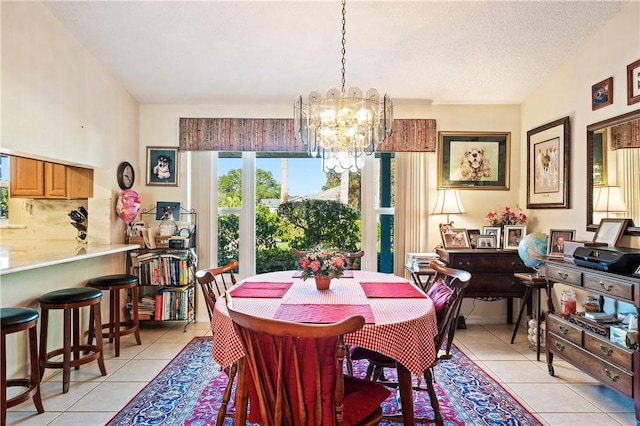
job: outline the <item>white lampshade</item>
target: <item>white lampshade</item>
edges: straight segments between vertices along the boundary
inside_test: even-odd
[[[435,206],[431,214],[461,214],[466,212],[463,206],[459,197],[458,189],[445,189],[443,190],[439,190],[438,193]]]
[[[621,188],[617,186],[603,186],[594,188],[594,212],[627,212],[627,207],[622,195]]]

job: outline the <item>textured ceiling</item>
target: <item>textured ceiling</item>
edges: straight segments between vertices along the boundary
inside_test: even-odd
[[[341,84],[341,3],[336,1],[49,1],[43,3],[69,30],[125,87],[140,103],[221,104],[291,104],[298,94],[305,96],[313,89],[322,91]],[[627,1],[354,1],[347,2],[346,31],[346,86],[355,85],[366,91],[370,86],[390,95],[397,102],[469,103],[476,104],[519,103],[556,68],[625,5]]]

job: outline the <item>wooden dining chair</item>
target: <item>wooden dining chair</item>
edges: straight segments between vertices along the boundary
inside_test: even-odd
[[[218,267],[198,270],[195,275],[196,279],[202,290],[210,321],[212,320],[213,313],[217,297],[224,294],[230,287],[236,284],[236,278],[233,272],[240,266],[236,260],[231,260],[225,265]],[[227,407],[231,397],[232,389],[234,380],[237,373],[238,365],[235,363],[224,369],[228,377],[228,382],[223,395],[216,422],[216,426],[220,426],[224,423],[224,419],[227,415]],[[224,274],[228,274],[229,280],[227,281]]]
[[[227,293],[227,307],[235,329],[242,343],[245,354],[245,376],[239,376],[237,389],[236,424],[257,423],[265,426],[278,425],[323,425],[327,424],[346,425],[376,425],[382,420],[381,404],[390,395],[390,391],[376,382],[344,376],[343,363],[346,353],[342,335],[360,330],[365,324],[364,316],[355,315],[336,323],[324,324],[299,323],[256,317],[234,310],[232,297]],[[249,399],[250,413],[246,412]]]
[[[238,268],[239,264],[236,260],[231,260],[226,265],[218,267],[198,270],[195,275],[197,281],[202,289],[210,321],[211,321],[216,300],[218,296],[223,294],[232,286],[236,284],[236,278],[233,271]],[[229,274],[229,283],[225,278],[225,274]]]
[[[438,330],[437,334],[434,338],[436,357],[430,367],[423,373],[426,389],[417,385],[414,389],[428,392],[430,400],[434,413],[434,419],[416,419],[424,421],[434,422],[438,425],[444,425],[433,383],[433,369],[440,361],[450,359],[451,355],[450,351],[457,326],[457,320],[465,291],[471,278],[471,274],[466,271],[450,268],[435,260],[430,263],[430,267],[436,272],[433,282],[427,294],[433,301],[435,307]],[[366,378],[383,383],[384,385],[397,388],[398,384],[384,380],[384,368],[396,368],[396,361],[391,358],[377,352],[360,347],[351,347],[350,352],[350,360],[357,360],[367,359],[369,363],[366,374]],[[402,421],[401,415],[384,417],[397,421]]]

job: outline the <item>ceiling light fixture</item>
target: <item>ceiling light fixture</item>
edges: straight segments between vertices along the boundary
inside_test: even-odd
[[[308,105],[303,103],[302,96],[298,96],[294,106],[294,118],[295,136],[307,145],[309,154],[315,157],[319,156],[323,157],[323,170],[341,173],[348,171],[356,172],[364,167],[364,155],[373,154],[380,143],[393,132],[393,104],[391,99],[386,93],[382,99],[375,88],[368,89],[365,97],[359,87],[351,87],[345,92],[346,14],[346,0],[342,0],[342,46],[341,91],[334,87],[328,90],[324,99],[318,91],[312,91],[309,95]]]

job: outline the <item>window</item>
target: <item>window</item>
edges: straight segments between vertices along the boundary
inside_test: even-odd
[[[392,272],[393,211],[392,174],[393,155],[383,154],[373,163],[381,179],[376,191],[361,195],[361,172],[346,175],[326,174],[321,170],[321,159],[309,157],[305,154],[292,154],[279,152],[241,153],[219,152],[218,157],[218,200],[211,200],[218,205],[212,210],[218,212],[218,264],[224,264],[230,259],[245,256],[241,263],[250,262],[256,264],[256,273],[296,268],[295,259],[290,253],[291,241],[300,240],[300,230],[278,216],[278,208],[282,202],[308,200],[329,200],[342,201],[360,213],[363,196],[372,198],[368,205],[375,205],[376,225],[377,229],[369,234],[377,236],[377,245],[380,256],[378,263],[382,271]],[[355,219],[356,234],[344,233],[346,239],[349,234],[358,236],[353,243],[358,250],[361,246],[361,220]],[[246,203],[248,197],[255,198],[255,203]],[[243,222],[243,218],[251,218],[252,223]]]

